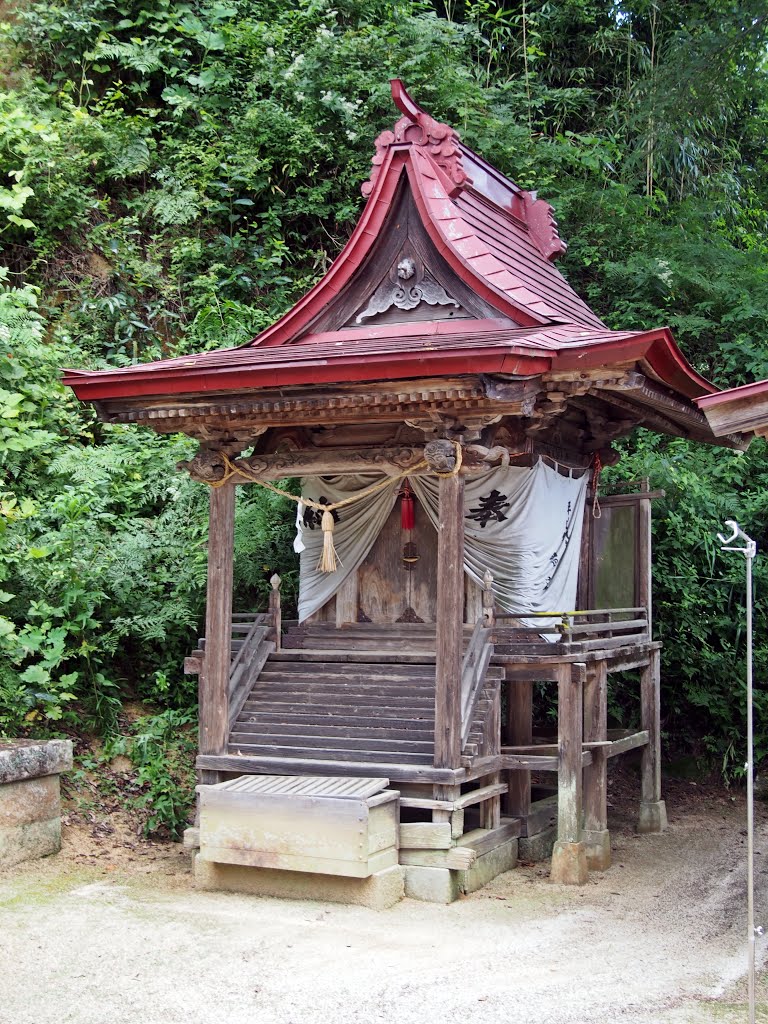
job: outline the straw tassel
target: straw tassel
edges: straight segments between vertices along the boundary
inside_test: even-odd
[[[340,563],[334,545],[333,539],[334,523],[334,517],[331,511],[325,510],[322,515],[321,526],[323,533],[323,546],[322,555],[318,567],[319,571],[326,573],[334,572]]]

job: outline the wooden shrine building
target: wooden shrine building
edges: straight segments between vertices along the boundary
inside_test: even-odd
[[[206,638],[186,667],[200,673],[200,877],[247,886],[247,876],[340,878],[361,887],[384,875],[414,896],[445,901],[514,865],[519,842],[530,857],[556,832],[551,875],[560,882],[579,882],[611,863],[605,799],[607,760],[636,746],[642,750],[640,831],[658,831],[666,824],[659,765],[659,645],[651,638],[649,492],[594,503],[599,467],[617,459],[610,443],[638,426],[711,444],[742,447],[742,434],[716,438],[694,401],[716,390],[689,367],[668,330],[610,331],[555,268],[564,248],[549,204],[517,186],[461,143],[456,131],[425,114],[396,80],[391,90],[401,118],[377,138],[364,209],[350,240],[322,280],[271,328],[241,347],[99,372],[66,371],[65,381],[108,422],[144,424],[162,433],[184,432],[201,443],[185,470],[211,487]],[[302,556],[298,622],[282,621],[277,579],[269,613],[232,608],[234,510],[238,486],[276,486],[285,477],[302,478],[297,544]],[[627,670],[639,673],[643,722],[636,732],[607,730],[607,677]],[[532,715],[535,683],[557,694],[557,736],[535,736]]]

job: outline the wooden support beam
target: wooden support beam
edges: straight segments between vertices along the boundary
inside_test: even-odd
[[[505,734],[505,743],[514,746],[532,744],[532,715],[533,681],[523,681],[507,687],[507,718]],[[530,811],[531,795],[531,774],[529,770],[515,770],[505,773],[508,784],[508,796],[506,802],[505,813],[512,817],[526,818]]]
[[[606,870],[611,864],[610,843],[607,821],[607,763],[608,759],[607,720],[607,665],[605,661],[598,661],[588,667],[584,691],[584,743],[592,743],[592,764],[583,772],[584,794],[584,839],[586,846],[588,867],[594,870]]]
[[[552,880],[561,884],[583,884],[587,878],[586,852],[582,838],[582,751],[583,729],[583,684],[587,670],[585,664],[561,665],[558,670],[558,838],[553,851],[551,873]]]
[[[463,610],[464,586],[463,582],[464,528],[464,479],[460,474],[440,477],[437,570],[435,726],[434,766],[441,768],[458,768],[461,764],[461,681],[463,654]]]
[[[643,730],[648,732],[648,743],[643,749],[642,762],[641,801],[639,825],[639,832],[662,832],[667,823],[665,804],[661,797],[660,718],[660,653],[657,648],[651,652],[648,666],[641,671],[641,718]]]
[[[219,755],[226,751],[228,735],[228,697],[231,655],[234,523],[235,501],[235,487],[229,483],[220,488],[210,488],[205,657],[199,685],[199,750],[201,754]]]

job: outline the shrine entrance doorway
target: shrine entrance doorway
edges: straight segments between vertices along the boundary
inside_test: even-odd
[[[437,532],[420,506],[416,505],[414,529],[410,531],[403,531],[400,505],[398,501],[390,514],[384,527],[358,571],[358,620],[381,624],[412,622],[434,623],[436,619],[437,591]]]

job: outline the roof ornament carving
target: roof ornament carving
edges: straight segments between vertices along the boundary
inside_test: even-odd
[[[421,148],[445,175],[451,188],[459,188],[465,184],[471,184],[471,179],[463,167],[459,136],[453,128],[434,119],[413,101],[400,80],[394,78],[391,82],[393,100],[403,115],[397,122],[392,130],[386,130],[377,137],[370,178],[361,187],[362,195],[367,199],[372,193],[389,149],[396,145],[411,145]]]
[[[523,193],[527,221],[530,233],[545,259],[554,262],[558,257],[567,251],[567,245],[559,236],[558,227],[552,206],[544,200],[537,197],[536,191]]]
[[[362,324],[365,319],[384,313],[393,306],[405,311],[413,309],[425,302],[431,305],[451,305],[460,310],[460,304],[446,292],[444,288],[433,278],[421,260],[409,253],[403,252],[391,268],[387,276],[372,295],[366,307],[355,319],[355,324]]]

